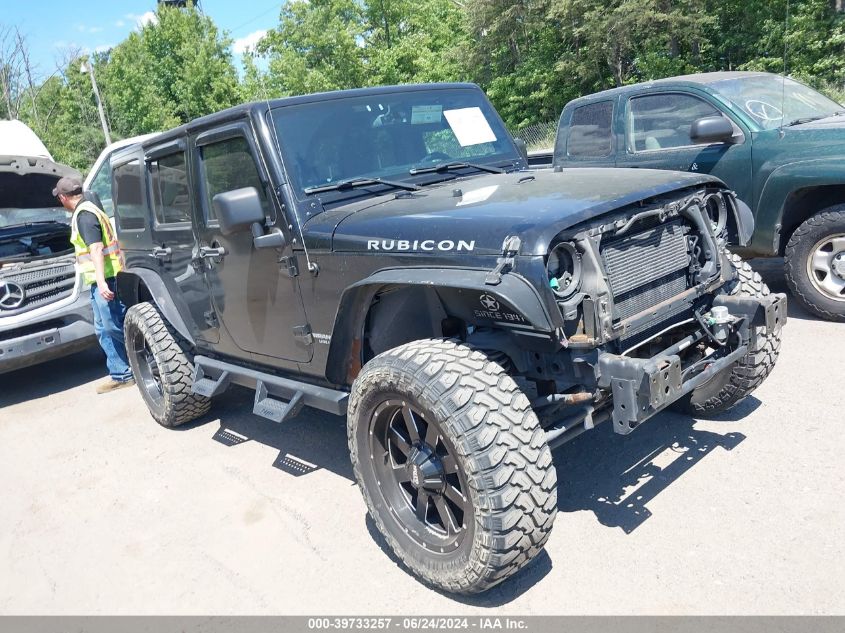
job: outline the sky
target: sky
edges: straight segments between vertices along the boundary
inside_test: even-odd
[[[118,44],[135,28],[154,17],[155,0],[80,0],[73,2],[58,0],[0,0],[2,7],[0,14],[0,28],[18,27],[28,42],[32,60],[40,76],[48,76],[55,70],[63,51],[77,47],[92,51],[104,50]],[[204,13],[212,18],[219,28],[228,32],[234,40],[233,48],[237,66],[240,66],[240,57],[246,48],[254,44],[266,30],[277,26],[282,0],[253,0],[249,2],[234,2],[230,0],[200,0],[200,6]]]

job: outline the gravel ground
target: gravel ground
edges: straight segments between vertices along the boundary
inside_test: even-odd
[[[793,303],[778,365],[766,384],[720,421],[698,421],[678,414],[663,413],[628,437],[615,436],[607,424],[556,450],[560,511],[546,553],[516,577],[481,597],[457,599],[422,586],[395,563],[369,521],[350,469],[343,419],[308,410],[282,427],[251,415],[251,393],[237,388],[220,398],[208,418],[173,432],[155,425],[135,388],[97,396],[93,388],[106,372],[97,350],[0,377],[0,614],[483,614],[845,614],[843,419],[845,325],[816,321]],[[773,290],[785,289],[777,261],[760,265]]]

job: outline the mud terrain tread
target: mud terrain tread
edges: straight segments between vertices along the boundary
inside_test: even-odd
[[[476,593],[485,591],[521,569],[541,551],[551,532],[557,505],[557,485],[556,474],[544,432],[526,397],[505,370],[480,352],[453,340],[430,339],[412,342],[381,354],[367,363],[353,385],[348,412],[348,437],[354,471],[370,514],[391,548],[407,567],[428,584],[457,593]],[[463,461],[474,508],[475,528],[470,560],[461,574],[442,575],[436,567],[424,567],[406,555],[385,525],[363,483],[355,434],[356,425],[370,422],[357,419],[362,396],[372,389],[382,389],[390,385],[404,385],[426,403],[446,414],[444,422]]]
[[[200,417],[209,411],[212,402],[209,398],[195,394],[191,390],[194,367],[185,350],[189,347],[185,340],[163,320],[155,306],[146,301],[130,307],[126,315],[124,326],[126,342],[130,341],[132,329],[137,329],[144,336],[160,367],[164,401],[163,411],[159,412],[150,407],[150,412],[160,425],[170,428],[178,426]],[[134,374],[138,376],[138,369],[134,355],[131,351],[128,355]]]
[[[681,408],[692,415],[713,415],[728,410],[737,404],[757,388],[770,374],[778,358],[781,342],[781,333],[779,329],[769,334],[764,327],[758,327],[750,342],[749,352],[735,363],[730,371],[729,379],[718,393],[698,403],[692,397],[695,392],[679,403]],[[770,290],[761,277],[750,265],[735,254],[727,253],[737,273],[737,278],[730,294],[736,294],[760,297],[770,295]]]
[[[805,279],[803,258],[798,255],[796,251],[803,246],[802,241],[811,239],[808,234],[828,224],[837,224],[845,226],[845,205],[837,205],[808,218],[792,234],[785,249],[785,277],[788,285],[793,294],[806,309],[824,319],[832,321],[845,322],[845,314],[835,313],[818,304],[812,300],[814,291]]]

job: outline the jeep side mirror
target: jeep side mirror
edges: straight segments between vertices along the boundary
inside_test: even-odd
[[[730,120],[723,116],[711,116],[697,119],[691,124],[690,131],[690,138],[692,142],[697,144],[714,143],[733,143],[734,128]]]
[[[263,226],[265,219],[264,211],[257,190],[253,187],[246,187],[217,194],[212,198],[212,205],[219,223],[221,232],[226,236],[252,227],[255,222]]]
[[[529,166],[529,162],[527,144],[523,139],[519,138],[514,138],[514,143],[518,149],[519,153],[523,160],[526,168]]]

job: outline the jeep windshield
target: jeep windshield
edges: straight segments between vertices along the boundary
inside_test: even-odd
[[[360,96],[334,98],[276,108],[272,115],[284,161],[294,187],[301,196],[325,193],[335,200],[428,184],[475,173],[514,168],[520,156],[497,114],[478,90],[455,88],[451,89],[404,90]],[[358,183],[354,188],[342,183]]]
[[[752,76],[714,82],[711,87],[751,116],[763,129],[774,129],[784,125],[792,125],[830,117],[845,112],[841,105],[816,91],[794,80],[774,75],[756,75]]]

